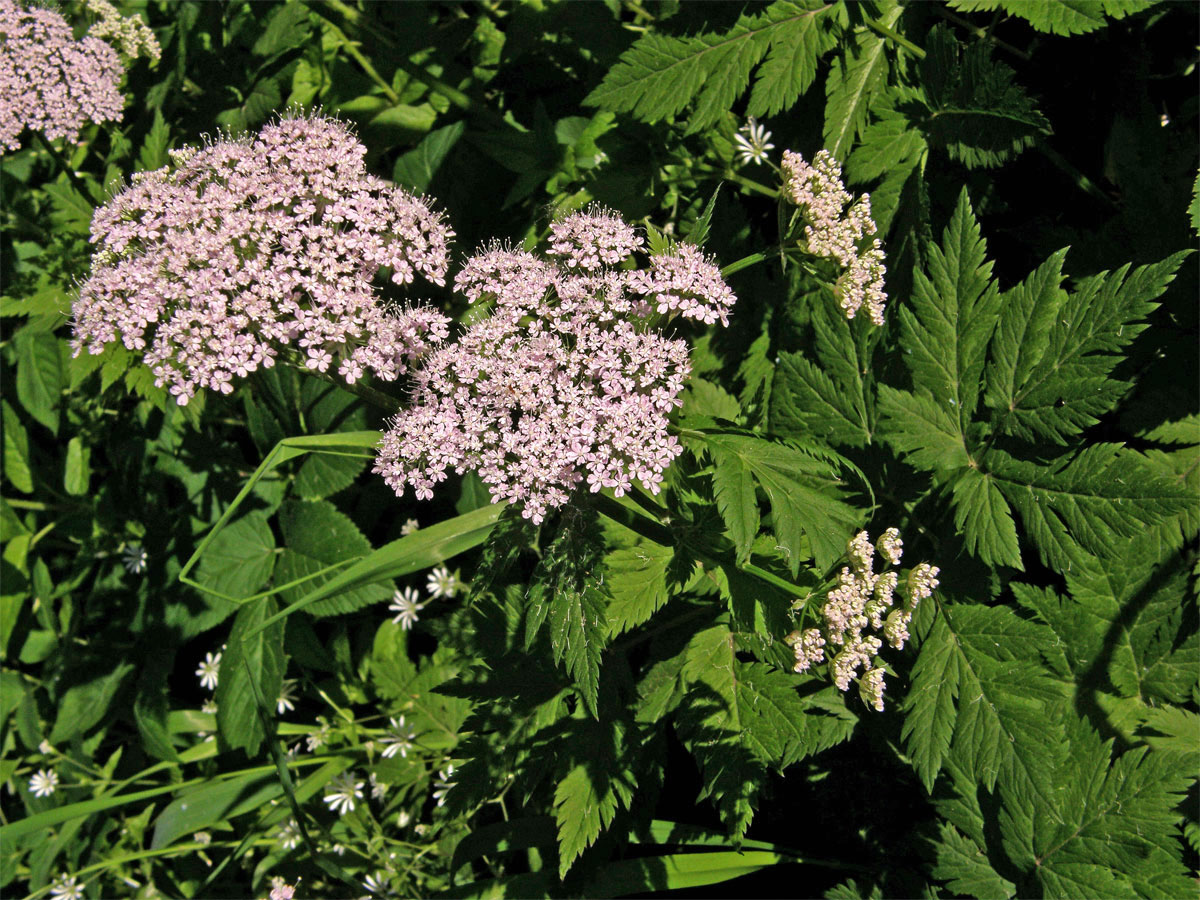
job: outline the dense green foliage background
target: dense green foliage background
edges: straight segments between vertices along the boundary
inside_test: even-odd
[[[0,159],[4,467],[0,575],[0,891],[40,897],[69,873],[93,896],[262,896],[278,875],[305,897],[611,895],[662,891],[789,896],[1194,896],[1200,843],[1197,568],[1200,355],[1197,351],[1197,21],[1194,4],[1109,0],[707,3],[202,2],[125,2],[155,28],[164,56],[129,68],[124,122],[86,130],[78,146],[33,141]],[[558,216],[597,201],[663,236],[690,236],[725,265],[763,253],[728,278],[739,298],[729,330],[692,329],[694,374],[677,420],[686,449],[655,501],[584,497],[538,528],[492,504],[477,477],[452,479],[432,502],[397,499],[368,468],[383,413],[339,386],[281,366],[179,409],[130,352],[69,356],[73,286],[88,274],[90,216],[119,183],[207,133],[250,130],[296,106],[354,122],[374,172],[434,198],[455,228],[458,260],[494,238],[532,245]],[[790,665],[794,599],[818,595],[855,529],[901,528],[908,558],[940,565],[942,589],[921,608],[910,647],[893,655],[885,713]],[[781,255],[779,176],[766,165],[738,165],[734,136],[750,114],[767,125],[777,148],[834,152],[855,190],[869,191],[888,253],[889,320],[883,330],[843,319],[818,275]],[[387,619],[383,603],[445,561],[471,588],[429,605],[411,633]],[[329,784],[345,771],[386,790],[339,817],[321,802]],[[388,719],[403,714],[419,734],[406,756],[381,757]],[[225,646],[214,716],[194,670]],[[52,796],[34,797],[29,778],[52,768],[62,781]],[[466,301],[430,287],[429,300],[460,318]],[[285,677],[297,682],[294,710],[275,707]],[[139,546],[148,554],[144,573],[121,564]],[[292,818],[305,825],[290,846],[279,831]]]

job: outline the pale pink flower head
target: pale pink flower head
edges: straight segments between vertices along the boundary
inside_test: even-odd
[[[852,319],[864,305],[873,323],[882,326],[887,298],[884,290],[885,256],[871,213],[870,196],[865,194],[855,200],[845,188],[841,178],[841,167],[828,151],[821,150],[810,164],[799,154],[789,150],[784,152],[782,167],[784,174],[783,197],[801,209],[804,225],[801,245],[810,255],[833,259],[842,270],[833,290],[847,319]]]
[[[631,228],[610,212],[592,212],[572,216],[555,226],[551,258],[494,245],[469,260],[454,282],[470,301],[494,301],[493,314],[468,326],[455,342],[431,352],[414,375],[413,404],[394,419],[380,446],[375,469],[398,494],[411,487],[419,499],[429,499],[449,472],[477,471],[496,501],[513,502],[536,524],[578,491],[611,488],[618,497],[637,484],[657,493],[666,468],[683,451],[666,426],[690,370],[688,344],[649,329],[653,303],[709,321],[722,320],[735,299],[714,265],[688,246],[650,259],[648,270],[617,269],[642,245]],[[708,304],[722,311],[707,317],[696,310]],[[664,300],[659,294],[674,290],[676,300]]]
[[[719,267],[698,248],[690,244],[682,243],[669,252],[652,257],[649,269],[630,273],[629,282],[631,290],[644,296],[659,314],[675,313],[710,324],[720,321],[723,326],[728,326],[728,314],[737,299],[722,277]]]
[[[231,393],[234,379],[273,364],[286,347],[310,369],[322,372],[334,368],[350,383],[370,372],[385,381],[395,380],[448,334],[448,319],[431,307],[399,308],[384,305],[372,281],[381,269],[390,269],[393,283],[408,284],[417,272],[439,285],[445,280],[451,231],[426,202],[366,172],[365,149],[345,124],[332,118],[295,116],[266,125],[256,137],[223,137],[200,149],[173,153],[173,165],[139,175],[93,215],[92,241],[97,247],[92,270],[75,303],[74,350],[96,353],[118,338],[128,349],[142,351],[160,386],[166,386],[182,406],[201,388]]]
[[[0,149],[18,150],[23,130],[39,131],[48,139],[78,140],[79,132],[87,123],[120,120],[125,101],[118,87],[124,70],[116,50],[92,34],[77,41],[69,24],[58,12],[35,6],[24,8],[12,0],[0,0],[0,97]]]
[[[592,208],[586,211],[570,215],[551,225],[552,240],[549,253],[561,258],[568,269],[579,268],[590,271],[606,266],[616,266],[623,262],[635,251],[641,249],[643,242],[632,227],[612,211],[601,208]]]

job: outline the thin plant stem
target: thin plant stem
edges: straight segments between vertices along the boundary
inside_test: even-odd
[[[867,18],[863,24],[907,50],[919,59],[924,59],[927,55],[925,50],[887,26]]]
[[[86,187],[62,154],[56,147],[39,132],[34,132],[35,138],[54,160],[63,173],[67,176],[73,187],[90,203],[91,197]]]

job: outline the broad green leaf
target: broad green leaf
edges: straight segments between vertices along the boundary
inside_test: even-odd
[[[199,566],[198,581],[207,589],[234,600],[252,597],[271,577],[276,560],[274,535],[265,516],[259,512],[252,512],[221,530],[205,551]]]
[[[1038,881],[1046,897],[1109,896],[1186,896],[1196,884],[1183,862],[1177,827],[1183,817],[1178,807],[1196,777],[1182,765],[1184,757],[1134,748],[1112,759],[1112,741],[1101,741],[1085,720],[1076,719],[1069,729],[1069,751],[1049,773],[1058,790],[1050,794],[1029,792],[1022,784],[1001,783],[1001,827],[1006,855],[1017,870]]]
[[[58,700],[58,708],[54,726],[49,738],[52,743],[64,743],[84,733],[104,719],[114,699],[133,673],[135,667],[133,661],[119,661],[111,668],[67,689]]]
[[[360,474],[368,463],[368,459],[355,455],[338,455],[317,453],[307,457],[297,471],[294,486],[296,493],[305,500],[317,500],[331,495],[349,486]]]
[[[5,401],[0,401],[0,414],[2,418],[4,448],[3,453],[4,473],[9,482],[22,493],[33,493],[33,484],[28,435],[15,410]]]
[[[82,438],[76,434],[68,443],[64,475],[64,488],[69,495],[80,496],[87,493],[91,473],[90,466],[91,449],[83,444]]]
[[[443,162],[462,136],[465,129],[465,123],[461,121],[432,131],[422,139],[416,148],[401,155],[397,160],[393,170],[393,180],[414,192],[421,193],[427,191]]]
[[[92,203],[70,184],[66,180],[46,183],[43,188],[51,200],[51,220],[69,233],[85,236],[89,235],[92,218],[95,210]]]
[[[667,573],[675,554],[672,549],[647,541],[626,549],[617,549],[606,556],[604,562],[605,571],[604,582],[611,597],[607,610],[607,618],[610,628],[610,636],[614,637],[646,621],[670,599],[667,584]]]
[[[1021,517],[1026,532],[1048,565],[1064,572],[1084,563],[1089,553],[1104,557],[1118,543],[1166,517],[1182,512],[1194,498],[1184,486],[1150,466],[1143,455],[1116,444],[1096,443],[1043,464],[1018,459],[997,449],[990,452],[984,462],[985,470]]]
[[[1008,14],[1025,19],[1035,30],[1064,36],[1090,32],[1105,27],[1108,19],[1121,19],[1151,7],[1156,0],[1048,0],[1044,2],[1030,2],[1026,0],[949,0],[949,6],[964,12],[982,12],[1000,9]]]
[[[593,716],[598,715],[598,702],[600,662],[609,632],[606,614],[607,598],[601,589],[589,581],[580,588],[572,590],[559,590],[550,602],[547,620],[555,663],[563,666],[579,688],[585,704]]]
[[[693,889],[721,883],[771,867],[794,861],[774,852],[758,850],[730,850],[714,852],[686,853],[639,857],[608,863],[590,883],[586,891],[588,896],[624,896],[673,890]]]
[[[253,45],[252,52],[257,56],[269,58],[304,44],[310,35],[309,12],[304,4],[295,0],[290,0],[284,4],[275,8],[270,15],[262,34]]]
[[[835,56],[826,81],[826,105],[823,144],[838,161],[844,161],[849,154],[854,140],[864,129],[874,93],[886,82],[888,67],[887,51],[889,41],[864,26],[857,36],[854,46],[843,51],[846,55]],[[880,24],[888,28],[894,28],[905,8],[892,0],[873,16]]]
[[[753,69],[766,57],[766,63],[759,69],[748,109],[749,115],[771,115],[793,104],[815,78],[817,60],[833,45],[828,7],[813,0],[779,0],[755,15],[743,15],[728,32],[675,37],[649,31],[627,50],[583,102],[617,112],[629,112],[643,121],[652,122],[678,115],[694,103],[688,126],[689,133],[712,125],[726,114],[749,84]]]
[[[1004,565],[1023,570],[1016,529],[1009,504],[988,474],[981,473],[977,468],[966,468],[952,484],[952,496],[955,509],[955,527],[963,537],[967,550],[991,566]]]
[[[585,758],[573,765],[555,787],[554,806],[559,848],[559,877],[563,878],[579,854],[594,843],[602,831],[610,826],[619,808],[628,807],[636,789],[631,772],[626,769],[627,751],[622,740],[623,730],[618,722],[609,724],[589,723],[573,739]]]
[[[988,342],[994,327],[1001,297],[991,276],[992,264],[986,260],[986,246],[964,189],[944,234],[941,246],[928,246],[926,271],[915,271],[912,303],[900,307],[901,339],[915,386],[938,402],[946,404],[951,415],[958,420],[960,433],[965,433],[976,408]]]
[[[52,333],[33,330],[27,327],[13,337],[17,358],[16,395],[21,405],[30,416],[57,434],[60,414],[59,403],[65,383],[60,342]]]
[[[234,621],[221,662],[220,675],[216,692],[218,735],[222,748],[244,749],[249,757],[255,756],[267,734],[256,698],[259,694],[269,707],[261,713],[271,715],[270,705],[279,695],[286,663],[284,652],[284,629],[282,621],[266,627],[259,627],[279,609],[273,598],[268,597],[245,604],[239,611]]]
[[[170,129],[160,109],[156,109],[153,125],[148,131],[138,154],[138,171],[153,171],[167,165],[169,161],[168,150],[170,138]]]
[[[972,464],[956,414],[926,395],[916,395],[881,384],[878,389],[878,407],[883,425],[882,435],[898,452],[902,459],[917,468],[941,472],[959,470]]]

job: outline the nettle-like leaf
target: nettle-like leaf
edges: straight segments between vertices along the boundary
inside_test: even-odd
[[[924,127],[931,144],[944,148],[951,158],[970,168],[998,166],[1034,144],[1038,135],[1050,133],[1049,124],[1022,87],[1015,82],[1015,73],[1010,67],[992,59],[990,47],[981,41],[962,48],[950,29],[940,24],[930,30],[926,43],[927,54],[921,65],[921,80],[929,111]]]
[[[935,844],[936,862],[930,872],[933,877],[945,881],[950,890],[957,894],[979,898],[1010,897],[1016,896],[1016,886],[993,869],[985,852],[972,841],[965,837],[952,825],[942,821],[939,827],[939,836]]]
[[[830,5],[817,0],[778,0],[755,14],[741,16],[728,32],[679,37],[649,32],[632,45],[583,102],[617,112],[629,112],[647,123],[678,115],[692,105],[687,129],[690,134],[710,126],[726,114],[750,83],[752,72],[758,67],[746,113],[755,116],[772,115],[792,105],[815,79],[817,62],[834,44],[836,23]]]
[[[613,637],[646,621],[669,600],[668,575],[674,556],[673,549],[646,540],[630,548],[621,548],[609,553],[604,560],[604,571],[605,584],[612,598],[608,605],[607,617]]]
[[[808,556],[808,548],[820,567],[827,568],[843,554],[846,536],[861,520],[860,514],[845,501],[838,474],[836,454],[813,447],[801,447],[742,433],[707,430],[688,432],[691,438],[714,463],[713,487],[719,509],[741,561],[748,559],[760,522],[756,486],[761,486],[771,505],[773,530],[780,546],[786,551],[793,574],[798,573],[800,562]]]
[[[1182,861],[1176,825],[1183,819],[1177,808],[1194,779],[1179,755],[1134,748],[1112,759],[1112,740],[1102,741],[1084,720],[1075,719],[1068,729],[1069,751],[1048,774],[1059,789],[1050,794],[1032,791],[1019,781],[1000,783],[1000,830],[1007,857],[1024,876],[1029,887],[1036,883],[1042,896],[1066,898],[1084,896],[1185,896],[1195,892],[1195,883]]]
[[[610,597],[600,581],[603,545],[596,532],[596,516],[590,511],[567,506],[562,515],[558,532],[546,548],[530,589],[527,608],[525,644],[527,650],[533,645],[543,625],[547,624],[554,662],[565,669],[575,683],[588,710],[594,716],[598,715],[599,676],[601,658],[610,634],[606,611]]]
[[[769,422],[771,432],[783,437],[808,440],[818,436],[832,443],[860,447],[871,443],[874,427],[871,397],[873,383],[870,373],[870,339],[863,336],[864,320],[848,321],[831,303],[815,302],[811,308],[816,363],[802,352],[785,352],[779,355],[771,398]]]
[[[845,160],[856,137],[863,132],[874,95],[886,83],[889,66],[887,54],[888,40],[864,26],[857,36],[853,47],[846,48],[845,53],[834,58],[826,82],[826,103],[823,139],[824,146],[838,161]],[[887,0],[877,17],[878,22],[888,28],[894,28],[904,9],[896,0]]]
[[[944,232],[941,247],[929,246],[926,271],[915,271],[912,304],[900,307],[901,339],[915,388],[949,411],[961,434],[966,432],[977,405],[987,348],[1002,300],[992,276],[992,263],[986,259],[986,246],[965,189],[960,194],[957,206]]]
[[[1185,487],[1149,465],[1144,455],[1116,444],[1093,444],[1043,464],[1019,459],[999,450],[991,450],[983,463],[1001,492],[1020,514],[1025,530],[1048,565],[1065,572],[1085,563],[1088,555],[1106,556],[1124,538],[1131,537],[1146,527],[1183,512],[1195,499]]]
[[[1030,2],[1026,0],[948,0],[950,6],[964,12],[990,12],[999,9],[1010,15],[1022,18],[1038,31],[1066,36],[1091,32],[1107,26],[1107,19],[1118,20],[1150,8],[1157,0],[1050,0],[1046,2]]]
[[[242,606],[235,618],[222,660],[220,676],[216,692],[218,734],[222,748],[242,748],[253,758],[267,735],[256,697],[261,697],[268,711],[279,694],[286,664],[284,652],[284,622],[278,621],[264,629],[259,627],[280,609],[273,598],[267,597]]]
[[[856,720],[831,687],[804,698],[796,691],[797,678],[761,663],[739,661],[734,633],[722,623],[695,634],[685,650],[677,678],[682,695],[675,718],[677,731],[700,764],[705,786],[704,794],[713,798],[729,828],[738,836],[743,835],[754,813],[754,799],[765,781],[768,767],[783,767],[848,738]]]
[[[1053,255],[1020,285],[1005,293],[1000,319],[992,345],[993,364],[988,371],[987,404],[997,411],[994,420],[995,428],[1025,439],[1046,438],[1065,445],[1066,439],[1097,423],[1100,415],[1111,410],[1131,386],[1110,376],[1124,349],[1147,327],[1144,319],[1159,306],[1154,302],[1168,287],[1188,253],[1178,253],[1159,262],[1132,270],[1128,264],[1114,273],[1105,272],[1084,279],[1070,295],[1059,288],[1064,250]]]
[[[1009,608],[962,604],[944,604],[921,645],[918,659],[913,667],[911,688],[904,704],[905,720],[901,735],[921,781],[930,791],[946,759],[952,753],[974,781],[992,791],[997,780],[1016,781],[1047,790],[1044,771],[1064,753],[1061,730],[1051,713],[1065,700],[1062,685],[1049,677],[1041,656],[1055,641],[1050,629],[1019,617]]]

